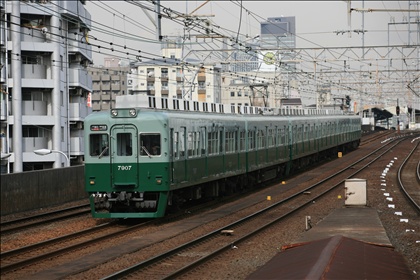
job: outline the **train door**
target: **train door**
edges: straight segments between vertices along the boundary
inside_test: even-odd
[[[116,125],[112,127],[111,132],[110,148],[111,156],[110,160],[111,162],[111,180],[113,188],[136,188],[138,184],[138,155],[137,144],[138,134],[135,126],[128,124]]]

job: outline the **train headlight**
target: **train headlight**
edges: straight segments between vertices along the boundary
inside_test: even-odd
[[[161,183],[162,185],[162,179],[160,178],[156,178],[156,184],[160,185]]]
[[[89,181],[90,185],[95,185],[95,181],[93,180],[91,180]]]
[[[111,115],[115,117],[118,116],[118,111],[116,109],[112,109],[114,110],[111,110]]]
[[[129,112],[130,116],[135,117],[137,113],[135,109],[130,109]]]

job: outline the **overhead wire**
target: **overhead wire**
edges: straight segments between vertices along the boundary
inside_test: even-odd
[[[114,52],[114,49],[112,48],[108,48],[108,50],[112,50],[110,51]],[[199,24],[196,24],[195,27],[199,27]],[[100,45],[96,46],[100,49],[101,47]],[[180,21],[179,24],[182,24],[182,21]],[[101,41],[104,43],[107,41]],[[153,56],[155,54],[149,54]],[[96,38],[95,38],[93,39],[98,39]],[[106,49],[105,46],[104,49]],[[127,53],[126,53],[127,55],[129,54]],[[125,50],[125,45],[124,48]],[[171,10],[170,12],[172,12]],[[133,48],[132,50],[134,50]],[[115,27],[114,28],[115,30]]]

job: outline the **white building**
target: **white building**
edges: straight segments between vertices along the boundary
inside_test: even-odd
[[[201,64],[197,61],[187,61],[181,62],[180,60],[172,58],[164,58],[146,61],[131,63],[131,74],[129,74],[127,82],[129,94],[145,94],[158,97],[171,98],[175,98],[207,102],[220,103],[221,89],[221,69],[210,65],[205,65]]]
[[[3,173],[67,166],[67,158],[74,164],[82,163],[84,154],[83,133],[83,120],[91,111],[87,106],[87,97],[92,87],[92,82],[86,67],[92,60],[91,46],[87,44],[89,31],[91,26],[91,17],[84,7],[85,0],[73,1],[8,1],[0,0],[1,19],[1,90],[0,107],[2,168]],[[52,153],[44,156],[38,155],[32,151],[39,149],[50,149]]]

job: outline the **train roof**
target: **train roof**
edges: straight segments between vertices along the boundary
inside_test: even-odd
[[[174,113],[175,112],[189,112],[222,114],[241,115],[288,116],[341,116],[345,114],[340,110],[324,109],[303,109],[281,108],[259,107],[255,106],[233,105],[187,100],[167,98],[143,95],[125,95],[125,96],[116,96],[116,109],[139,108],[161,110]]]

